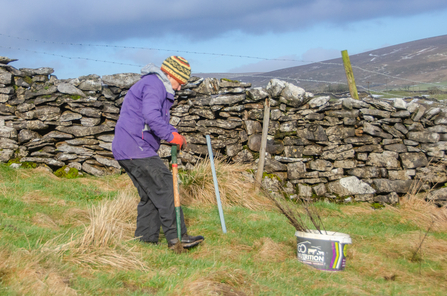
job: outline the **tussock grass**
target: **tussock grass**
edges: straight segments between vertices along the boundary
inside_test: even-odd
[[[431,202],[425,200],[427,193],[419,194],[409,194],[404,197],[400,199],[400,206],[397,208],[391,207],[389,208],[397,212],[404,218],[414,222],[415,224],[420,226],[426,229],[433,223],[432,231],[447,232],[447,207],[439,207],[435,205]]]
[[[238,164],[230,164],[215,158],[214,162],[219,188],[221,202],[223,207],[236,206],[242,206],[249,209],[256,210],[262,209],[271,206],[271,202],[266,198],[254,189],[254,180],[251,174],[247,173],[251,166],[246,164],[236,163]],[[212,173],[211,164],[209,159],[205,159],[196,164],[192,170],[184,171],[179,174],[182,183],[180,187],[180,197],[183,205],[190,206],[216,205],[216,199],[215,190]]]
[[[132,221],[135,216],[136,201],[129,195],[121,192],[115,200],[108,200],[99,204],[98,206],[93,206],[90,211],[90,223],[86,228],[82,237],[79,242],[80,247],[105,247],[117,244],[121,241],[132,239],[131,235],[134,221]]]
[[[89,214],[90,223],[85,227],[84,231],[80,236],[73,238],[67,243],[57,246],[54,250],[62,256],[64,260],[83,265],[84,264],[95,266],[108,266],[124,270],[137,269],[146,270],[146,265],[142,261],[139,253],[135,251],[135,247],[128,246],[126,242],[133,240],[134,225],[136,218],[136,208],[138,201],[133,194],[126,192],[120,192],[116,199],[104,201],[97,206],[91,207]]]

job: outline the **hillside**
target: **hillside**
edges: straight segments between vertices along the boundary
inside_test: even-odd
[[[447,35],[443,35],[395,45],[350,56],[351,63],[359,90],[375,89],[380,90],[401,88],[406,89],[421,82],[434,84],[447,81]],[[346,84],[346,78],[341,57],[336,59],[273,71],[255,75],[242,75],[236,78],[242,81],[250,82],[255,86],[265,86],[271,78],[277,78],[291,82],[300,86],[307,90],[323,89],[329,85]]]

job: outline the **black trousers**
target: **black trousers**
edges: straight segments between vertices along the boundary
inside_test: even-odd
[[[135,233],[135,237],[139,237],[141,241],[150,242],[158,242],[159,238],[160,228],[161,226],[168,241],[177,238],[177,233],[173,189],[173,181],[172,174],[163,162],[157,155],[153,157],[140,159],[118,160],[119,164],[123,167],[133,182],[138,191],[140,197],[140,201],[137,208],[138,213],[137,220],[137,225]],[[180,211],[181,215],[181,234],[184,235],[187,231],[184,221],[183,211]]]

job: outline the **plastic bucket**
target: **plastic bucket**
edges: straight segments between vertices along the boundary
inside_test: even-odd
[[[346,259],[346,249],[347,245],[352,243],[351,237],[347,234],[337,232],[325,231],[321,231],[325,234],[322,234],[316,230],[309,230],[309,232],[304,232],[298,231],[294,233],[297,238],[297,254],[298,260],[304,263],[320,270],[331,271],[339,271],[345,269]]]

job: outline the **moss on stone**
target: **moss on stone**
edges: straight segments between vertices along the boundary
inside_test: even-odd
[[[20,167],[27,168],[36,168],[37,166],[37,164],[33,162],[21,162],[22,166]]]
[[[266,177],[270,179],[276,179],[280,182],[282,183],[282,181],[280,177],[274,174],[269,174],[265,172],[263,172],[262,178],[264,179]]]
[[[371,206],[373,209],[381,209],[385,207],[385,206],[379,203],[375,202],[376,203],[372,203]]]
[[[34,83],[34,82],[31,77],[27,76],[26,76],[24,77],[23,78],[23,79],[26,83],[30,85]]]
[[[18,158],[13,158],[15,159],[11,159],[7,162],[7,166],[11,166],[9,165],[16,163],[20,164],[20,159]]]
[[[55,175],[60,178],[73,179],[78,177],[79,175],[79,171],[75,168],[69,167],[67,166],[63,166],[63,167],[55,171],[54,174]],[[69,168],[68,172],[67,173],[66,169]]]
[[[79,95],[70,95],[69,97],[73,100],[78,100],[82,97]]]
[[[20,162],[20,158],[15,158],[8,161],[7,164],[9,167],[12,164],[20,164],[22,168],[36,168],[37,166],[37,164],[33,162]]]

